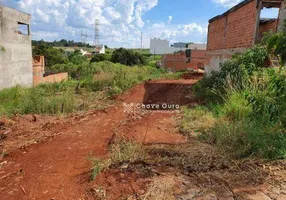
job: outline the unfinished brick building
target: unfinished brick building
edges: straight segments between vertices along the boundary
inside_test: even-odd
[[[221,15],[215,17],[209,20],[208,35],[208,40],[206,58],[206,73],[208,74],[214,70],[219,70],[219,64],[228,59],[234,54],[238,52],[242,52],[251,47],[261,40],[264,32],[281,30],[284,24],[284,20],[286,16],[286,1],[282,0],[245,0]],[[279,8],[278,19],[264,19],[260,18],[261,12],[263,8]]]
[[[177,71],[192,70],[196,70],[200,68],[204,68],[205,64],[206,52],[206,50],[192,50],[190,62],[188,62],[188,59],[185,52],[181,52],[180,54],[167,54],[163,56],[161,61],[163,67],[171,71]]]
[[[12,87],[17,85],[26,86],[33,86],[32,56],[32,50],[30,28],[30,21],[31,17],[30,15],[4,6],[0,6],[0,89]]]

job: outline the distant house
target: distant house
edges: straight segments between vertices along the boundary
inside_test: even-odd
[[[163,54],[171,54],[178,51],[184,51],[186,50],[185,46],[183,47],[180,46],[183,44],[176,43],[172,46],[169,45],[169,42],[170,41],[157,38],[152,38],[154,39],[150,39],[150,54],[162,55]],[[173,46],[176,44],[177,47]]]
[[[92,50],[92,54],[105,54],[105,45],[101,44],[99,45],[95,45],[95,48],[93,52]]]
[[[207,49],[207,45],[205,44],[189,44],[188,47],[189,49],[194,50],[206,50]]]
[[[181,42],[177,42],[179,43],[175,43],[174,42],[173,47],[178,48],[186,48],[186,45],[188,44]]]

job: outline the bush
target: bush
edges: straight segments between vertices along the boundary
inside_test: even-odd
[[[207,99],[209,101],[216,104],[210,107],[211,111],[216,114],[216,122],[209,132],[205,133],[203,138],[213,143],[230,154],[237,158],[252,156],[261,157],[269,159],[273,159],[286,158],[286,79],[285,70],[267,69],[262,68],[267,54],[266,48],[261,46],[257,46],[241,54],[234,55],[232,59],[221,64],[221,71],[212,73],[209,77],[204,77],[195,88],[196,94]]]
[[[158,78],[162,75],[161,71],[151,67],[133,67],[131,68],[124,65],[111,63],[111,62],[106,61],[104,62],[94,63],[90,64],[85,62],[79,65],[71,63],[54,65],[52,69],[57,72],[68,71],[71,76],[80,80],[72,80],[62,83],[46,84],[40,85],[34,88],[30,88],[16,87],[0,91],[0,115],[26,114],[31,113],[50,114],[69,113],[89,107],[88,103],[94,103],[86,97],[89,97],[95,100],[93,92],[104,91],[106,97],[117,95],[130,88],[135,84],[154,78]]]
[[[94,55],[90,61],[91,62],[96,62],[109,61],[111,58],[112,57],[108,54],[97,54],[95,55]]]
[[[81,54],[80,50],[76,49],[75,51],[70,54],[68,58],[69,58],[69,62],[70,62],[76,65],[80,65],[85,62],[87,62],[87,58]]]
[[[203,78],[195,88],[196,93],[200,96],[206,98],[207,100],[211,100],[216,99],[217,101],[221,101],[227,93],[228,89],[237,90],[242,90],[248,87],[250,83],[250,78],[259,68],[263,67],[265,60],[267,57],[267,51],[264,47],[260,46],[256,46],[251,49],[247,50],[244,54],[237,54],[233,56],[233,58],[225,62],[220,65],[220,72],[214,72],[208,77]]]
[[[67,56],[64,55],[64,53],[57,49],[56,49],[49,45],[45,44],[39,44],[33,48],[33,55],[36,55],[45,56],[45,62],[46,72],[50,72],[50,68],[54,65],[59,64],[65,64],[69,61],[68,60]]]
[[[111,61],[115,63],[118,63],[129,66],[140,65],[142,65],[146,63],[145,59],[144,58],[140,53],[136,52],[133,51],[129,49],[128,49],[121,48],[114,50],[112,54]]]
[[[215,144],[229,154],[237,158],[242,158],[246,157],[251,156],[261,157],[269,159],[277,159],[286,158],[286,136],[285,131],[278,126],[274,127],[266,125],[261,121],[257,121],[252,119],[244,119],[246,120],[232,122],[222,121],[222,120],[217,122],[214,127],[211,131],[214,138]]]

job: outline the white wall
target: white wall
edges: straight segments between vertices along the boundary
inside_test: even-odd
[[[181,51],[180,50],[184,51],[187,49],[185,48],[180,48],[170,47],[169,45],[169,41],[167,40],[163,40],[155,38],[154,39],[150,39],[150,54],[171,54],[177,51]]]

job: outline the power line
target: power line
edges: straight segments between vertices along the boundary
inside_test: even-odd
[[[87,31],[86,31],[85,35],[81,29],[81,42],[84,44],[86,44],[87,40],[88,36],[89,37],[87,33]]]
[[[143,51],[143,32],[141,30],[141,51]]]
[[[95,31],[94,46],[95,46],[99,44],[99,21],[97,18],[95,21]]]

